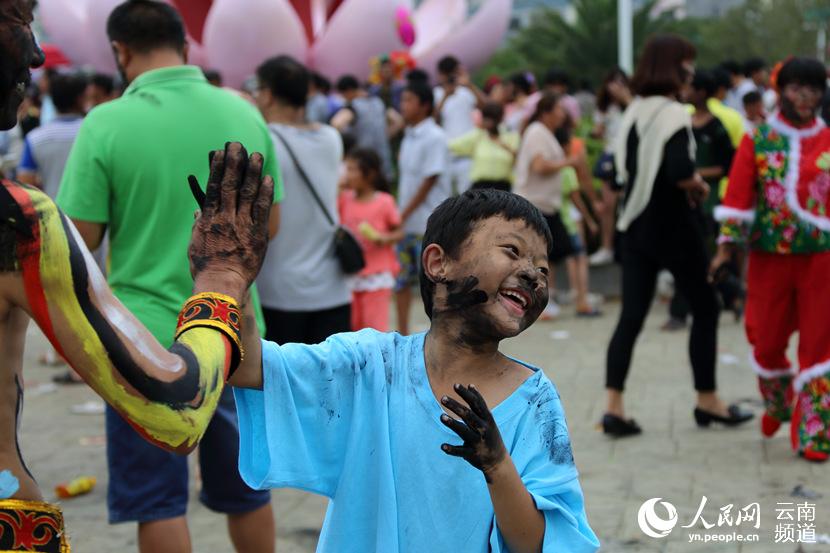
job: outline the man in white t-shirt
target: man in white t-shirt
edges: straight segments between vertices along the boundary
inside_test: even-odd
[[[761,58],[751,58],[745,62],[743,68],[744,78],[738,82],[734,89],[733,98],[735,105],[729,105],[743,114],[745,114],[744,110],[743,99],[748,93],[757,91],[763,96],[766,87],[769,79],[769,74],[766,63]]]
[[[433,93],[436,106],[435,112],[436,118],[445,132],[448,142],[467,133],[475,127],[473,115],[476,109],[486,101],[482,92],[470,82],[469,77],[457,59],[451,56],[446,56],[439,61],[437,68],[439,85],[434,88]],[[471,159],[464,157],[453,157],[451,167],[451,185],[453,193],[460,194],[467,190],[471,186],[470,177]]]
[[[450,171],[450,156],[445,131],[438,126],[432,117],[434,102],[433,93],[426,83],[412,81],[404,90],[401,97],[401,113],[407,125],[399,154],[399,168],[398,198],[404,236],[397,249],[401,269],[396,284],[396,303],[398,318],[398,328],[401,334],[408,334],[408,320],[411,301],[411,288],[419,285],[421,245],[428,218],[434,209],[451,195]]]

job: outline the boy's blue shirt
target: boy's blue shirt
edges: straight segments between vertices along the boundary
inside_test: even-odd
[[[317,550],[323,552],[508,552],[498,529],[483,473],[462,459],[448,456],[440,448],[441,443],[459,444],[461,439],[439,421],[442,410],[431,389],[424,364],[424,333],[410,336],[365,330],[354,333],[339,334],[316,346],[292,344],[281,346],[263,340],[263,390],[235,389],[240,430],[240,471],[245,482],[255,488],[294,487],[331,497]],[[506,400],[491,409],[512,460],[546,521],[544,552],[593,552],[600,546],[587,521],[561,402],[555,387],[539,368],[527,366],[535,372]]]

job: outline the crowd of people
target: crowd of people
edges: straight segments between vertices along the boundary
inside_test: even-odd
[[[697,397],[692,416],[699,426],[744,424],[754,416],[718,396],[716,381],[717,327],[721,308],[744,317],[765,409],[760,429],[768,437],[792,419],[792,449],[811,461],[830,457],[829,296],[822,282],[830,272],[830,135],[819,115],[830,112],[825,69],[815,60],[794,57],[771,68],[760,58],[696,69],[693,44],[675,35],[651,37],[632,76],[612,67],[595,94],[555,67],[539,80],[527,70],[490,78],[479,88],[456,58],[447,55],[433,68],[411,68],[404,74],[385,58],[373,85],[347,74],[332,82],[290,56],[278,55],[262,62],[244,90],[223,89],[220,74],[188,65],[184,26],[173,6],[146,0],[129,0],[113,11],[106,26],[121,75],[87,75],[69,66],[39,69],[10,129],[0,137],[3,176],[36,187],[57,202],[97,261],[115,295],[161,345],[170,347],[180,306],[194,290],[191,187],[223,178],[208,172],[207,153],[232,140],[261,155],[261,172],[274,182],[263,265],[243,302],[264,338],[261,365],[243,364],[217,400],[217,409],[200,442],[201,502],[228,517],[229,533],[237,551],[273,551],[275,531],[268,487],[294,486],[349,500],[351,509],[376,509],[373,500],[394,504],[404,519],[417,511],[394,493],[414,493],[429,471],[458,476],[458,466],[435,467],[397,442],[399,434],[431,440],[435,417],[464,440],[464,446],[441,445],[444,453],[462,457],[485,474],[487,485],[474,493],[498,515],[498,528],[474,533],[473,540],[494,550],[545,550],[557,540],[569,551],[593,550],[598,544],[587,522],[559,401],[543,408],[555,391],[540,370],[498,357],[498,341],[541,319],[561,318],[560,303],[572,302],[576,317],[600,317],[602,297],[590,292],[590,271],[616,261],[621,265],[622,308],[607,353],[604,434],[618,439],[643,432],[624,407],[623,393],[636,341],[652,303],[661,271],[669,271],[674,284],[664,331],[682,329],[690,317],[689,354]],[[187,459],[148,442],[125,412],[113,404],[106,409],[109,522],[137,522],[140,551],[189,551]],[[546,422],[539,426],[496,419],[486,405],[522,403],[521,391]],[[330,509],[320,547],[344,551],[345,510]],[[535,446],[505,454],[502,439],[528,440],[540,432],[551,451],[548,468],[538,468]],[[387,520],[354,543],[394,543],[402,530]],[[410,332],[415,288],[432,323],[428,335]],[[489,366],[498,375],[470,388],[454,384],[471,375],[461,361]],[[799,371],[790,368],[785,346],[794,330],[800,331]],[[468,514],[443,524],[490,528],[490,520]],[[556,289],[555,268],[565,266],[570,290]],[[360,419],[381,413],[388,422],[370,429]],[[411,401],[425,401],[426,419],[413,417]],[[397,478],[393,467],[411,461],[410,477]],[[387,446],[370,460],[368,442]],[[430,543],[434,536],[412,534],[413,543]],[[84,382],[72,369],[60,381]],[[379,402],[376,391],[388,387],[391,399]],[[43,361],[60,362],[61,353],[51,350]],[[413,392],[389,367],[412,379]],[[437,508],[446,497],[425,495]]]

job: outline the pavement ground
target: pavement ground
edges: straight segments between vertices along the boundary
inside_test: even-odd
[[[788,525],[809,524],[810,505],[800,521],[777,520],[779,503],[814,504],[815,531],[819,539],[830,534],[830,465],[813,465],[797,458],[789,448],[787,425],[772,439],[762,440],[756,420],[738,429],[697,429],[693,420],[694,395],[687,353],[688,330],[666,333],[659,330],[666,317],[666,307],[656,301],[636,348],[626,392],[627,411],[644,427],[642,436],[614,441],[603,436],[597,425],[604,408],[604,371],[606,347],[619,313],[619,303],[606,304],[603,318],[577,320],[566,306],[559,320],[537,323],[522,335],[504,343],[504,351],[543,368],[557,385],[564,403],[590,522],[607,552],[757,552],[830,551],[830,542],[817,544],[775,543],[775,531],[788,538]],[[36,358],[48,348],[39,330],[30,325],[25,364],[26,399],[20,437],[22,452],[49,500],[54,500],[54,485],[81,475],[95,475],[99,482],[90,494],[62,502],[74,552],[127,552],[137,550],[134,524],[108,525],[106,513],[106,469],[103,414],[73,414],[72,407],[97,399],[84,385],[54,387],[50,380],[56,369],[39,366]],[[274,490],[273,499],[280,553],[313,552],[327,503],[324,498],[293,490]],[[720,323],[718,384],[722,396],[758,413],[761,408],[748,360],[749,349],[742,328],[729,314]],[[197,501],[198,477],[191,457],[191,495],[189,521],[195,553],[232,552],[223,517],[207,510]],[[637,524],[639,507],[650,498],[662,498],[676,507],[679,521],[668,537],[657,539],[646,536]],[[731,504],[733,520],[739,509],[756,502],[760,505],[760,529],[743,522],[740,526],[717,525],[720,508]],[[714,534],[759,534],[758,543],[689,542],[690,531],[710,537]],[[690,529],[680,527],[691,523],[704,495],[708,499],[701,515],[714,528],[704,529],[699,521]],[[426,328],[426,318],[416,309],[416,330]],[[656,507],[656,514],[667,516],[664,508]]]

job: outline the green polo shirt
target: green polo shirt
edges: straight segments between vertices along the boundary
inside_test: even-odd
[[[265,123],[256,108],[232,92],[209,85],[199,67],[179,66],[148,71],[133,81],[120,99],[98,106],[87,115],[71,151],[57,197],[58,206],[71,218],[108,225],[110,249],[108,281],[116,296],[166,347],[172,343],[178,310],[193,292],[187,252],[196,205],[189,188],[187,178],[192,173],[205,186],[209,173],[208,154],[210,150],[223,149],[226,141],[239,141],[251,152],[261,152],[265,158],[264,172],[275,179],[275,202],[282,199],[283,189],[271,139]]]

